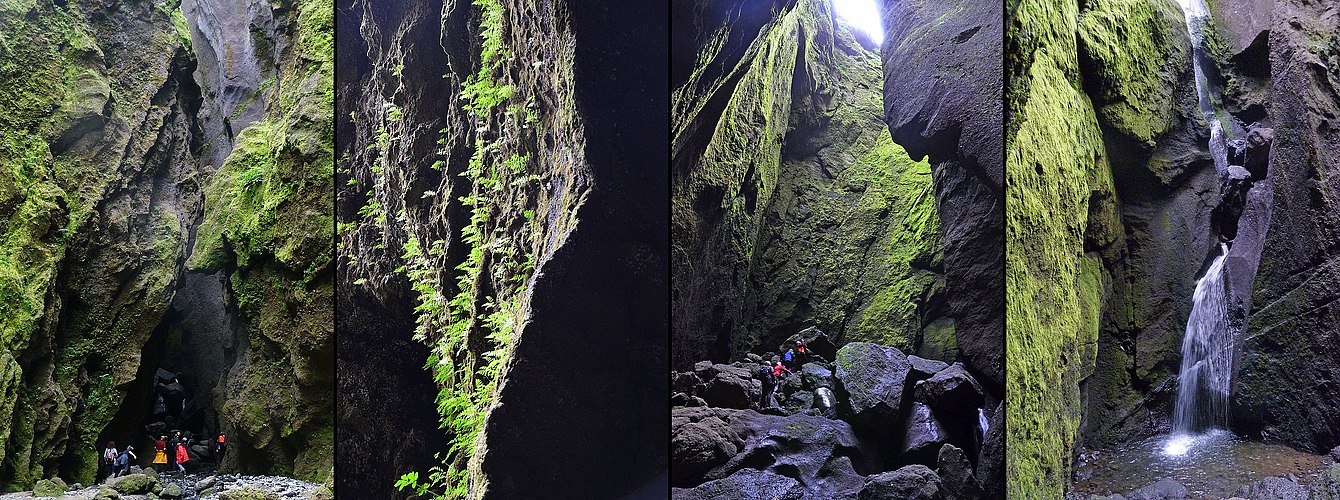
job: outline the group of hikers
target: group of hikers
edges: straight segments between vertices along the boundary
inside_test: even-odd
[[[794,345],[789,348],[779,356],[773,355],[771,366],[760,366],[760,373],[763,384],[759,404],[760,408],[769,408],[777,406],[774,395],[780,381],[788,375],[794,374],[792,369],[803,365],[806,360],[814,355],[807,350],[808,346],[806,341],[802,338],[795,341]]]
[[[175,469],[182,474],[186,474],[186,464],[191,461],[190,453],[187,447],[191,437],[189,431],[184,437],[182,431],[176,431],[170,438],[166,435],[159,435],[155,441],[155,453],[152,463],[157,472],[167,472]],[[134,452],[133,446],[129,445],[119,452],[114,441],[109,441],[102,454],[102,459],[108,478],[117,477],[128,472],[131,466],[135,464],[138,457]],[[220,433],[213,439],[215,462],[221,462],[225,451],[226,434]]]

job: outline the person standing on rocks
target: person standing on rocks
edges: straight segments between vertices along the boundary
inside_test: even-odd
[[[115,462],[119,454],[114,441],[109,441],[102,455],[102,461],[104,465],[105,477],[110,478],[115,472]]]
[[[180,466],[177,461],[177,455],[176,450],[181,437],[178,430],[167,443],[166,453],[169,466],[168,465],[168,470],[180,468]]]
[[[788,369],[794,367],[797,357],[796,349],[792,348],[787,350],[783,355],[782,362]]]
[[[131,463],[138,458],[133,452],[133,446],[128,445],[126,449],[119,454],[116,459],[113,477],[118,477],[128,471]]]
[[[221,464],[225,450],[225,433],[219,433],[215,441],[215,450],[216,465]]]
[[[775,402],[773,395],[776,385],[776,379],[773,374],[773,369],[765,364],[759,366],[760,370],[759,374],[762,382],[762,389],[759,404],[760,409],[775,407]]]
[[[190,460],[185,443],[179,439],[176,442],[174,453],[176,457],[176,465],[180,472],[184,475],[186,472],[184,464]]]
[[[160,472],[163,472],[167,463],[168,463],[166,451],[167,445],[166,440],[166,436],[160,436],[155,443],[155,454],[153,462],[155,469]]]

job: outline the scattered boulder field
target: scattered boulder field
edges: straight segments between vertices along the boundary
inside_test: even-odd
[[[27,498],[52,498],[98,500],[108,499],[255,500],[281,500],[285,499],[328,500],[335,498],[330,484],[320,484],[279,476],[253,476],[230,474],[217,474],[211,471],[198,474],[159,474],[155,470],[131,467],[130,472],[95,485],[68,484],[58,477],[38,481],[32,491],[20,492],[0,495],[3,500]]]
[[[751,353],[744,360],[728,363],[697,362],[691,371],[672,373],[671,471],[672,497],[677,499],[768,498],[875,498],[970,499],[999,497],[1001,486],[985,479],[1003,460],[1001,407],[961,363],[950,364],[908,355],[895,348],[866,342],[845,344],[828,358],[819,350],[777,381],[773,399],[764,397],[766,359]],[[831,344],[821,331],[810,344]]]

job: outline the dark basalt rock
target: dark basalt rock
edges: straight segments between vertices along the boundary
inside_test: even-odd
[[[1236,430],[1318,453],[1340,445],[1340,390],[1335,374],[1340,373],[1340,308],[1333,307],[1340,294],[1340,193],[1340,131],[1334,127],[1334,116],[1340,116],[1340,92],[1334,85],[1334,62],[1335,47],[1340,46],[1340,20],[1329,12],[1330,6],[1299,0],[1274,1],[1275,18],[1269,33],[1271,92],[1271,127],[1275,135],[1269,147],[1269,167],[1265,179],[1252,188],[1269,184],[1269,211],[1251,219],[1245,210],[1238,231],[1245,234],[1248,224],[1259,224],[1259,272],[1254,274],[1254,286],[1240,297],[1254,305],[1246,324],[1231,409]],[[1234,244],[1234,253],[1244,242],[1242,233]]]
[[[898,414],[904,389],[904,384],[911,367],[903,353],[895,348],[862,342],[844,345],[837,353],[835,363],[839,389],[846,395],[848,407],[853,417],[859,420],[875,420],[892,421]]]
[[[683,500],[729,500],[751,500],[758,499],[799,500],[807,497],[804,489],[796,479],[767,471],[745,468],[725,478],[714,480],[692,488],[673,488],[671,492],[672,498]]]
[[[1243,486],[1239,489],[1238,496],[1251,500],[1309,500],[1310,496],[1308,487],[1299,483],[1296,478],[1274,477],[1268,477]]]
[[[942,361],[928,359],[913,355],[909,355],[907,358],[911,366],[911,370],[909,374],[909,382],[915,383],[917,381],[924,380],[949,367],[950,365]]]
[[[984,436],[980,454],[977,463],[976,476],[987,498],[1004,498],[1006,477],[1004,465],[1005,459],[1005,417],[1004,402],[1000,402],[990,414],[988,429]]]
[[[973,476],[973,471],[970,463],[962,450],[950,444],[944,444],[938,454],[936,471],[941,480],[947,498],[966,500],[971,500],[983,498],[984,493],[977,478]]]
[[[1124,496],[1128,500],[1179,500],[1188,498],[1188,491],[1185,486],[1172,479],[1165,478],[1135,490]]]
[[[884,62],[884,116],[894,139],[915,158],[929,157],[944,244],[943,262],[949,294],[949,316],[953,317],[957,346],[970,370],[981,375],[982,381],[993,393],[1000,394],[1004,387],[1003,288],[1003,149],[999,146],[1002,135],[1001,53],[1002,3],[985,0],[973,0],[966,3],[907,2],[883,1],[885,19],[898,19],[897,23],[885,23],[886,39],[881,56]]]
[[[942,490],[941,479],[935,472],[923,465],[908,465],[897,470],[870,476],[857,497],[862,500],[890,500],[895,499],[918,500],[938,500],[947,498]]]
[[[942,423],[936,419],[930,407],[920,403],[913,403],[903,424],[903,434],[899,460],[904,463],[918,463],[930,466],[936,466],[938,454],[942,446],[946,445],[949,435]]]
[[[864,482],[858,471],[863,471],[872,460],[868,447],[856,437],[849,425],[842,421],[800,414],[785,416],[766,415],[754,411],[713,408],[676,408],[671,411],[673,486],[687,488],[711,481],[727,478],[741,470],[754,469],[769,471],[798,479],[809,494],[825,496],[855,493]],[[737,452],[724,461],[720,458],[733,447]]]
[[[977,382],[963,367],[961,363],[955,364],[937,373],[930,378],[916,383],[914,391],[916,401],[927,405],[939,412],[950,414],[975,414],[977,408],[981,408],[983,401],[983,392]]]

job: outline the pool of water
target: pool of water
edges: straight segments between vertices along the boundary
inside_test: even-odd
[[[1306,485],[1322,470],[1325,456],[1302,452],[1286,446],[1270,444],[1240,438],[1225,430],[1213,430],[1203,434],[1173,438],[1164,435],[1110,449],[1085,451],[1075,469],[1074,491],[1078,493],[1108,495],[1116,493],[1125,494],[1163,478],[1171,478],[1186,486],[1194,499],[1233,497],[1243,485],[1269,477],[1293,474]]]

